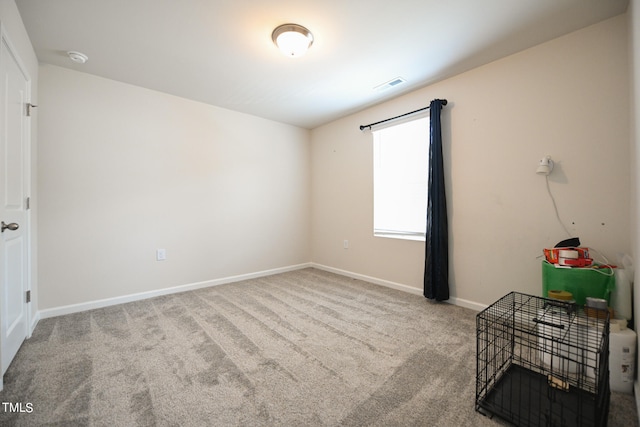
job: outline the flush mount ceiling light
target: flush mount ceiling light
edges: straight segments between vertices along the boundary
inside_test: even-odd
[[[272,32],[272,40],[286,56],[296,58],[304,55],[313,42],[313,36],[309,30],[301,25],[288,23],[279,26]]]
[[[84,54],[76,51],[68,51],[67,54],[72,61],[77,63],[82,64],[86,63],[88,59],[87,55]]]

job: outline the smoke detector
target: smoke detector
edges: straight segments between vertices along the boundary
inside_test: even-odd
[[[68,51],[67,54],[72,61],[79,64],[83,64],[87,62],[88,58],[88,56],[80,52],[74,51]]]

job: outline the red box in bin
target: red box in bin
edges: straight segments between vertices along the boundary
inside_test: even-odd
[[[558,248],[545,249],[543,250],[547,261],[552,264],[558,264],[560,261],[560,251],[570,251],[577,252],[577,258],[563,258],[563,265],[573,266],[580,267],[590,266],[592,264],[592,260],[589,256],[589,249],[580,247],[577,248],[573,247],[562,247]]]

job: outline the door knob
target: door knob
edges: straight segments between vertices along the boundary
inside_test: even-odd
[[[1,228],[0,232],[4,232],[7,229],[14,231],[18,229],[19,228],[19,224],[15,223],[11,223],[7,224],[3,221],[1,223]]]

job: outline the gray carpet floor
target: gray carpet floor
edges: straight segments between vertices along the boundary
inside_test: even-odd
[[[424,298],[314,269],[303,270],[41,320],[31,338],[25,342],[5,376],[0,402],[29,404],[32,411],[14,412],[0,409],[0,426],[431,426],[493,426],[506,424],[475,412],[475,312],[445,303],[432,303]],[[608,426],[638,426],[633,396],[612,394]]]

